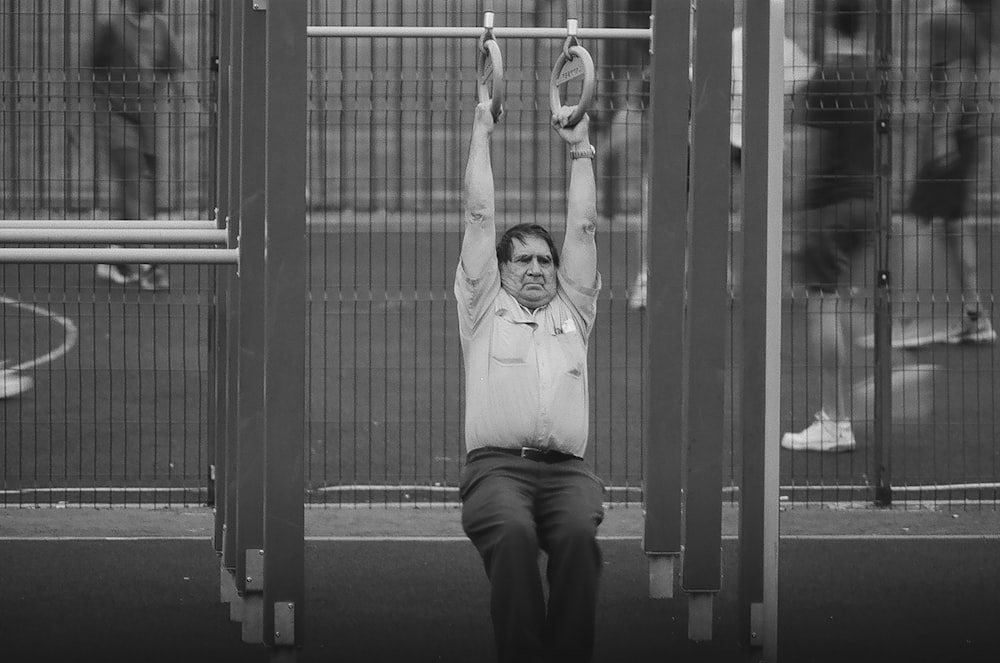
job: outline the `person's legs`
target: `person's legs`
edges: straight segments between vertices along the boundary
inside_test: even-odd
[[[950,264],[957,266],[964,305],[962,327],[949,336],[949,342],[972,342],[989,343],[995,341],[996,335],[989,320],[988,313],[982,310],[979,288],[977,258],[977,243],[974,233],[969,231],[962,221],[946,223],[945,232],[945,247],[947,259]]]
[[[135,219],[132,202],[136,196],[134,192],[136,167],[135,161],[131,157],[133,150],[127,146],[128,141],[118,134],[129,130],[125,124],[118,130],[112,129],[113,142],[108,149],[108,161],[110,180],[110,190],[111,218],[120,220]],[[137,282],[140,276],[134,266],[122,263],[114,264],[97,264],[96,276],[122,285]]]
[[[851,255],[866,244],[873,222],[872,201],[865,199],[854,199],[806,212],[810,217],[803,244],[793,263],[793,280],[804,284],[809,291],[806,303],[807,351],[809,355],[809,365],[820,366],[821,394],[820,410],[815,414],[815,421],[801,432],[784,434],[780,444],[785,449],[810,451],[851,451],[857,446],[851,425],[851,408],[849,378],[843,367],[847,357],[846,333],[841,308],[844,304],[838,295],[838,288],[850,281],[848,273]]]
[[[541,466],[544,473],[544,488],[538,499],[538,522],[542,548],[548,553],[547,577],[549,585],[549,598],[545,629],[545,640],[552,663],[585,663],[591,660],[594,642],[596,607],[602,556],[596,538],[598,526],[603,519],[603,485],[587,468],[583,461],[571,460]]]
[[[499,663],[531,663],[544,661],[543,629],[545,622],[545,600],[537,562],[539,549],[534,516],[538,463],[514,456],[498,455],[482,455],[469,462],[463,470],[460,493],[462,501],[462,522],[464,531],[480,553],[491,584],[491,614]]]
[[[129,218],[142,219],[154,219],[156,212],[156,158],[153,153],[136,151],[134,153],[134,183],[129,192],[128,205],[134,215]],[[169,281],[165,268],[159,265],[149,264],[142,264],[140,268],[140,286],[147,290],[161,290],[169,287]]]
[[[969,229],[964,219],[954,218],[943,221],[943,244],[946,267],[957,272],[962,295],[963,308],[961,318],[942,321],[938,319],[912,319],[898,325],[898,332],[893,335],[892,346],[896,348],[914,349],[938,343],[993,343],[997,338],[989,317],[989,311],[983,310],[979,286],[977,256],[977,242],[974,232]],[[935,227],[932,219],[920,219],[929,227]],[[871,347],[870,339],[866,339],[866,344]]]
[[[840,309],[843,304],[838,296],[825,293],[816,293],[810,295],[807,301],[807,314],[808,344],[815,358],[809,363],[820,366],[821,376],[821,408],[831,419],[839,421],[851,421],[852,414],[848,397],[847,378],[842,367],[846,357],[846,347],[844,327]]]

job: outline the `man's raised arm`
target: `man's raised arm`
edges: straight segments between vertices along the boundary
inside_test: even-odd
[[[589,118],[585,113],[577,124],[569,128],[562,126],[573,111],[573,107],[563,107],[552,119],[553,127],[569,146],[571,162],[567,200],[567,214],[562,256],[561,271],[579,286],[590,287],[596,286],[597,272],[597,254],[595,238],[597,218],[595,177],[593,167],[593,148],[589,139]]]
[[[469,277],[475,279],[481,277],[489,263],[496,260],[495,195],[489,141],[495,126],[488,102],[477,105],[465,177],[465,223],[461,255],[462,266]]]

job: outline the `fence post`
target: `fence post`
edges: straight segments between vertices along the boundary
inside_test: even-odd
[[[651,92],[650,185],[647,238],[648,271],[646,317],[646,338],[657,342],[646,344],[643,437],[646,456],[644,471],[644,548],[649,564],[649,595],[653,598],[671,598],[673,593],[675,563],[681,552],[682,449],[686,434],[684,426],[686,336],[685,332],[686,268],[688,236],[687,208],[688,204],[687,178],[680,176],[688,168],[689,79],[688,75],[690,0],[671,0],[658,3],[652,21]]]
[[[304,629],[304,449],[306,245],[305,241],[306,121],[306,1],[272,2],[267,10],[266,49],[265,212],[266,238],[264,317],[266,324],[264,391],[265,398],[264,495],[264,642],[273,646],[271,659],[294,657],[294,649],[301,646]]]
[[[742,470],[739,517],[739,606],[742,645],[763,648],[766,662],[776,661],[777,629],[779,466],[781,343],[781,297],[784,77],[784,0],[747,0],[744,9],[743,69],[744,73],[742,176],[743,273],[742,286]]]
[[[239,229],[241,261],[237,284],[239,305],[238,438],[236,448],[237,481],[236,528],[236,585],[241,597],[243,639],[247,642],[263,642],[263,487],[262,483],[264,456],[264,369],[262,359],[265,355],[266,332],[263,313],[257,304],[264,301],[264,242],[265,162],[264,157],[266,70],[264,44],[266,28],[266,12],[254,9],[254,0],[243,0],[239,5],[243,14],[240,52],[242,81],[240,105],[241,117],[239,152],[240,183],[239,192]]]
[[[892,216],[892,147],[890,127],[891,101],[889,97],[889,79],[892,66],[892,31],[891,26],[892,8],[890,0],[876,0],[873,6],[875,22],[875,61],[871,76],[880,84],[875,98],[878,105],[875,148],[876,170],[875,182],[877,271],[874,290],[875,306],[873,323],[875,336],[874,369],[875,373],[873,415],[875,419],[873,449],[874,504],[878,506],[892,506],[891,472],[892,392],[891,304],[890,296],[889,245]]]
[[[218,482],[224,492],[222,538],[221,600],[229,603],[231,620],[239,621],[242,606],[237,585],[237,520],[238,482],[237,465],[239,398],[240,296],[238,274],[225,274],[223,284],[226,304],[225,353],[225,383],[219,386],[224,392],[222,442],[225,449],[221,473],[222,481]],[[243,90],[242,73],[243,65],[241,56],[243,36],[244,8],[242,3],[223,2],[229,7],[229,23],[228,72],[220,71],[220,78],[225,77],[229,85],[227,124],[227,151],[220,158],[225,160],[227,170],[225,207],[227,211],[226,219],[230,234],[229,245],[234,246],[238,236],[240,223],[240,144]]]
[[[687,419],[688,432],[685,495],[685,515],[682,587],[689,596],[689,638],[696,641],[712,639],[713,599],[721,588],[722,453],[725,434],[725,400],[730,310],[727,280],[730,206],[730,175],[731,35],[734,23],[734,9],[730,2],[699,2],[695,14],[691,118],[690,201],[690,251],[688,301],[689,349]]]

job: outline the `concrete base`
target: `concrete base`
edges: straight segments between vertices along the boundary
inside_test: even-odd
[[[678,555],[672,554],[647,554],[649,575],[649,598],[656,599],[668,599],[673,598],[673,593],[675,573],[675,561]]]
[[[714,592],[690,592],[689,596],[688,609],[688,637],[690,641],[702,642],[711,640],[713,631],[713,614]]]
[[[243,642],[261,644],[264,642],[263,633],[263,623],[264,619],[263,604],[263,594],[258,592],[244,594],[241,600],[234,603],[242,603],[242,638]]]

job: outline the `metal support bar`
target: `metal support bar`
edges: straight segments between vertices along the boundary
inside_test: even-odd
[[[10,229],[130,229],[145,230],[154,229],[191,230],[200,229],[205,230],[216,229],[218,224],[213,220],[142,220],[72,219],[20,219],[12,220],[4,219],[2,223],[5,230]]]
[[[56,243],[133,244],[226,244],[228,234],[225,229],[180,229],[176,230],[163,228],[118,230],[114,229],[82,229],[76,228],[54,229],[16,229],[1,228],[0,233],[0,243]]]
[[[725,411],[727,330],[720,322],[730,313],[727,277],[730,212],[730,170],[731,38],[735,14],[730,3],[699,3],[694,16],[694,31],[691,126],[688,282],[688,362],[686,414],[686,465],[684,536],[685,545],[682,569],[682,588],[689,593],[689,637],[693,640],[712,639],[712,603],[721,586],[721,548],[724,417],[704,415]]]
[[[239,228],[241,256],[240,277],[234,285],[240,302],[238,316],[234,323],[238,328],[237,418],[235,435],[235,521],[237,550],[263,548],[263,471],[265,436],[264,368],[262,360],[266,351],[267,325],[260,308],[265,298],[265,173],[266,139],[265,111],[266,85],[266,25],[270,12],[253,12],[249,0],[234,3],[239,9],[238,46],[234,41],[234,58],[241,59],[241,101],[233,107],[240,116],[240,130],[235,143],[238,174],[238,187],[234,218]],[[263,595],[244,601],[244,609],[254,616],[251,629],[244,618],[243,640],[247,642],[264,642],[263,623]],[[245,560],[237,556],[237,580],[239,589],[246,589],[242,584]]]
[[[682,548],[682,445],[685,438],[684,381],[687,342],[685,329],[686,291],[688,181],[685,175],[688,165],[688,127],[690,88],[688,64],[690,58],[689,35],[691,4],[686,0],[657,3],[654,26],[655,41],[651,62],[651,122],[648,218],[646,255],[658,258],[649,262],[645,326],[647,338],[656,338],[659,342],[646,344],[644,355],[645,406],[643,412],[643,442],[647,458],[644,469],[645,511],[643,546],[649,560],[650,581],[649,593],[652,597],[673,595],[674,565],[679,562]]]
[[[307,290],[306,206],[302,183],[306,181],[307,43],[300,37],[307,23],[306,2],[274,2],[268,12],[266,30],[265,110],[264,247],[263,311],[266,327],[263,358],[264,370],[264,430],[263,473],[257,478],[263,482],[263,534],[267,583],[264,587],[264,641],[276,651],[292,652],[303,644],[305,595],[304,538],[305,459],[303,441],[307,436],[303,414],[306,400],[306,310],[304,294]]]
[[[36,247],[34,248],[0,248],[0,263],[78,264],[129,263],[154,264],[216,264],[239,265],[239,249],[181,248],[62,248]]]
[[[400,38],[481,38],[483,31],[483,27],[415,26],[307,26],[307,37],[351,37],[372,38],[377,37]],[[630,39],[651,40],[652,30],[644,28],[577,28],[575,36],[580,39]],[[492,30],[494,38],[565,39],[569,34],[568,28],[494,27]]]
[[[743,263],[742,294],[742,459],[739,514],[739,607],[742,644],[747,647],[763,647],[764,662],[774,663],[777,655],[777,620],[779,497],[779,449],[777,443],[780,433],[782,279],[784,64],[784,0],[747,0],[744,7],[744,68],[742,178]]]

